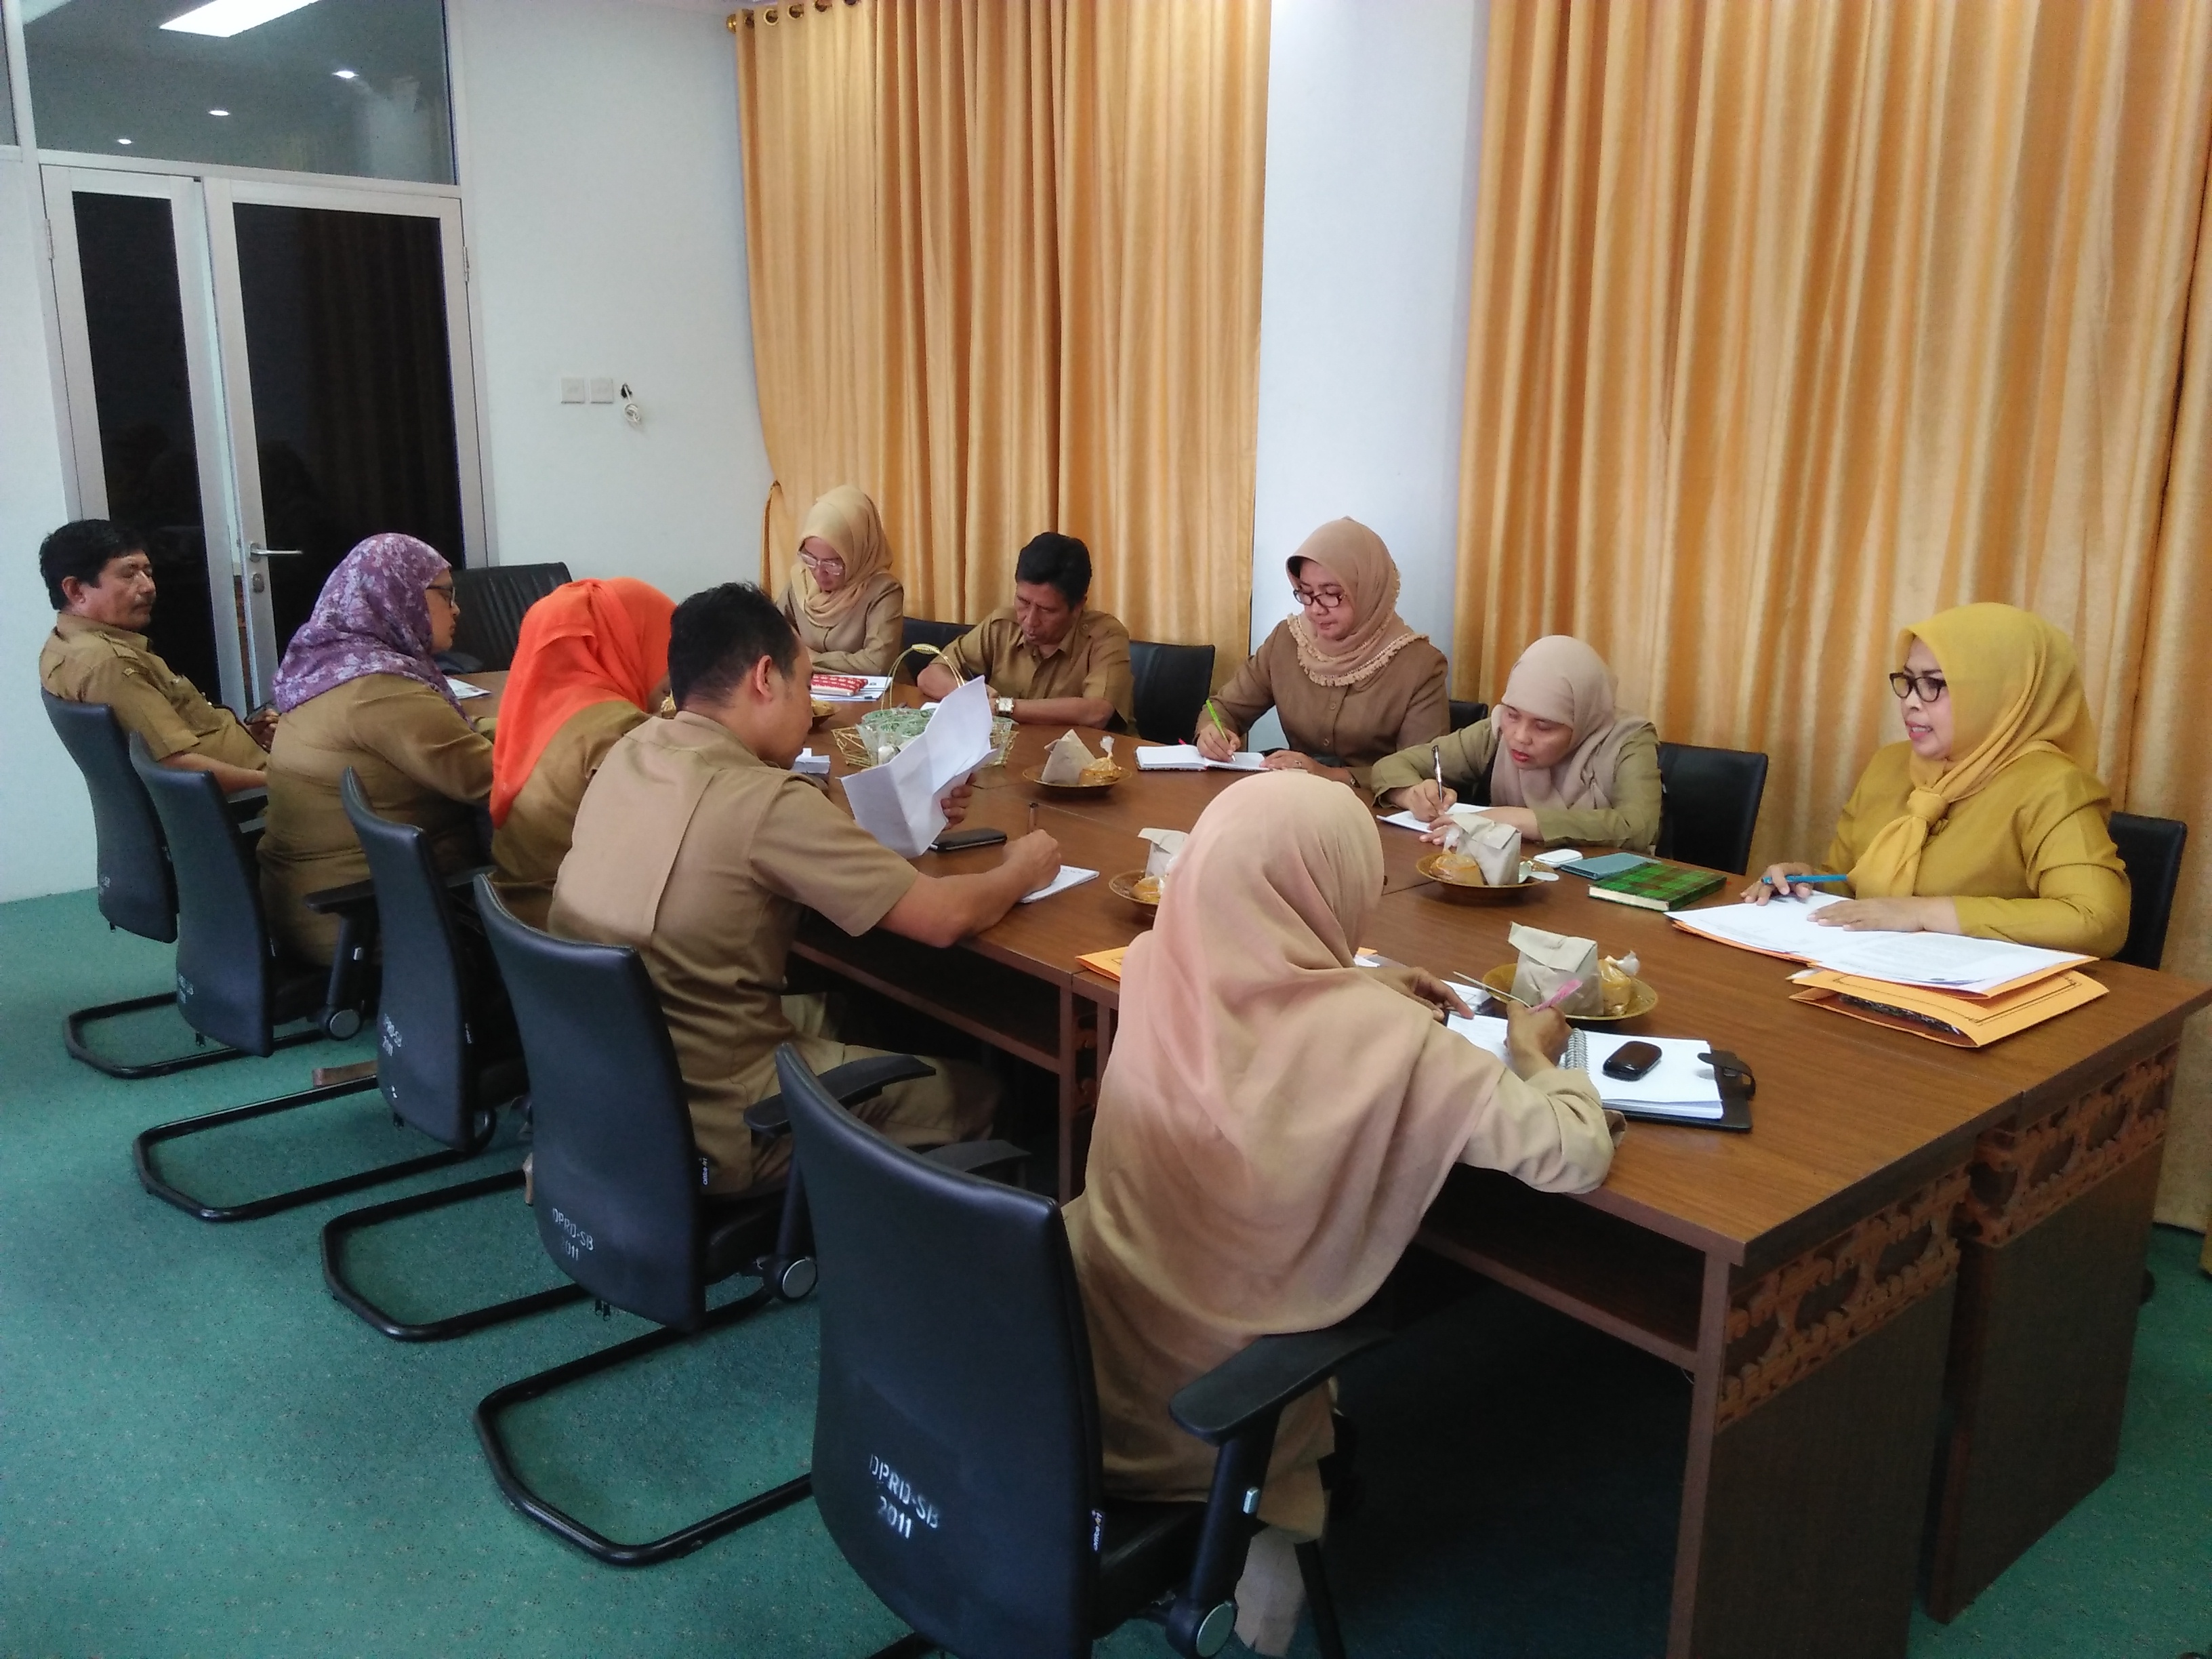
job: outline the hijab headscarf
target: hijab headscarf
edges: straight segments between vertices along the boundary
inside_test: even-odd
[[[1311,559],[1328,568],[1343,586],[1354,616],[1354,628],[1341,641],[1322,639],[1303,612],[1290,620],[1300,667],[1315,683],[1326,686],[1358,686],[1374,676],[1403,648],[1422,639],[1395,611],[1401,574],[1380,537],[1366,526],[1347,517],[1325,524],[1311,534],[1285,563],[1294,583],[1303,562]]]
[[[1520,655],[1510,673],[1499,702],[1534,717],[1565,725],[1574,732],[1574,745],[1557,764],[1547,769],[1521,769],[1501,741],[1492,771],[1492,801],[1498,805],[1559,810],[1603,809],[1613,805],[1612,790],[1621,747],[1629,738],[1651,726],[1644,717],[1617,712],[1615,678],[1595,648],[1571,635],[1547,635],[1534,641]]]
[[[2058,752],[2094,776],[2098,740],[2081,685],[2074,647],[2065,633],[2035,614],[2008,605],[1986,602],[1952,608],[1905,629],[1898,636],[1897,658],[1901,664],[1916,637],[1926,643],[1943,672],[1954,720],[1951,759],[1930,762],[1915,754],[1908,763],[1912,785],[1905,811],[1875,833],[1850,873],[1854,892],[1862,897],[1912,895],[1926,839],[1954,806],[1980,791],[2012,762],[2029,753]]]
[[[1206,807],[1175,863],[1153,929],[1132,945],[1124,961],[1120,1026],[1102,1087],[1085,1193],[1066,1212],[1092,1327],[1110,1473],[1149,1491],[1206,1490],[1212,1451],[1172,1429],[1165,1403],[1174,1390],[1263,1334],[1322,1328],[1349,1316],[1372,1296],[1403,1252],[1492,1096],[1424,1068],[1424,1052],[1439,1032],[1431,1010],[1353,963],[1357,941],[1379,902],[1385,871],[1375,822],[1353,793],[1320,778],[1285,770],[1238,781]],[[1328,1443],[1326,1402],[1315,1395],[1285,1413],[1273,1468],[1306,1472],[1261,1511],[1283,1524],[1317,1529],[1321,1494],[1310,1469]]]
[[[802,563],[795,564],[792,578],[793,596],[798,609],[813,628],[827,632],[861,601],[873,577],[889,568],[889,550],[879,514],[870,495],[849,483],[832,489],[816,501],[801,526],[800,543],[815,537],[829,544],[840,555],[845,568],[845,580],[836,591],[825,593],[817,585],[812,572]]]
[[[504,823],[514,800],[529,778],[547,745],[568,720],[584,708],[603,702],[623,701],[647,711],[650,693],[665,674],[674,602],[648,583],[626,577],[603,580],[592,578],[564,584],[534,604],[524,617],[495,738],[493,787],[489,807],[495,826]]]
[[[434,690],[460,714],[460,705],[432,655],[432,632],[425,588],[451,568],[446,560],[427,544],[403,533],[382,533],[363,539],[335,567],[323,586],[312,613],[289,641],[271,690],[277,711],[287,714],[310,699],[350,680],[371,675],[391,675],[415,679]]]

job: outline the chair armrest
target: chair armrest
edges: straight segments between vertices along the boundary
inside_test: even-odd
[[[232,807],[234,816],[257,817],[265,811],[269,793],[265,785],[226,793],[226,801]]]
[[[822,1073],[819,1079],[825,1091],[847,1107],[864,1102],[893,1084],[933,1075],[934,1068],[910,1055],[886,1054],[847,1062]],[[744,1121],[752,1132],[772,1136],[784,1133],[789,1126],[787,1111],[780,1092],[763,1098],[745,1110]]]
[[[966,1173],[980,1175],[994,1170],[1025,1162],[1030,1155],[1024,1148],[1002,1139],[951,1142],[921,1154],[927,1161]]]
[[[1253,1425],[1260,1418],[1277,1412],[1335,1373],[1346,1360],[1387,1340],[1390,1333],[1377,1322],[1356,1317],[1321,1331],[1264,1337],[1181,1389],[1170,1401],[1170,1414],[1181,1427],[1206,1443],[1218,1447]]]
[[[441,878],[448,891],[459,892],[472,889],[475,880],[479,875],[492,876],[495,874],[495,866],[489,863],[474,865],[446,874]]]
[[[374,889],[372,881],[362,881],[307,894],[302,901],[309,909],[318,914],[331,914],[374,906]]]

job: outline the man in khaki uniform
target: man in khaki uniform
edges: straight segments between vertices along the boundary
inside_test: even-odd
[[[1133,695],[1128,632],[1118,619],[1085,606],[1092,571],[1089,553],[1081,540],[1048,531],[1031,539],[1017,560],[1015,605],[998,610],[948,647],[918,676],[917,684],[927,696],[942,699],[965,679],[982,675],[994,690],[996,711],[1026,722],[1101,728],[1133,726]]]
[[[40,550],[40,570],[58,612],[55,627],[40,654],[40,681],[49,693],[65,701],[106,704],[126,731],[143,737],[153,758],[175,769],[211,771],[228,793],[263,786],[269,758],[261,741],[229,709],[211,704],[187,679],[176,674],[149,647],[143,630],[150,621],[155,594],[150,561],[138,541],[105,520],[86,520],[68,524],[47,536]]]
[[[876,1051],[845,1046],[823,1030],[819,1000],[783,997],[788,947],[806,908],[856,935],[877,926],[940,948],[991,924],[1059,870],[1058,844],[1041,832],[1014,841],[996,868],[968,876],[927,878],[866,833],[817,787],[788,769],[809,736],[811,656],[770,598],[752,585],[728,584],[690,597],[674,612],[668,659],[674,718],[645,721],[614,744],[585,793],[556,884],[549,921],[555,934],[636,948],[653,981],[686,1086],[696,1145],[708,1159],[710,1191],[739,1194],[777,1179],[789,1159],[788,1137],[757,1144],[742,1120],[746,1107],[777,1091],[773,1057],[778,1043],[793,1041],[817,1073]],[[939,1075],[892,1086],[858,1111],[902,1143],[923,1146],[974,1136],[988,1128],[997,1099],[996,1080],[975,1066],[932,1059]],[[965,786],[946,798],[948,818],[965,815]]]

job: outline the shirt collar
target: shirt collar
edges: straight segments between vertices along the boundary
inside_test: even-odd
[[[100,622],[95,619],[64,611],[57,613],[55,631],[66,640],[89,635],[103,636],[124,641],[137,650],[144,651],[148,645],[148,636]]]

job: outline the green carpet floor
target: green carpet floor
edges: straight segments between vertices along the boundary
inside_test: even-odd
[[[258,1222],[210,1227],[143,1194],[128,1158],[131,1137],[152,1122],[301,1087],[311,1066],[366,1055],[366,1044],[325,1044],[142,1083],[111,1082],[64,1057],[58,1024],[67,1008],[163,988],[168,951],[105,930],[82,893],[0,907],[0,1655],[866,1655],[897,1633],[803,1504],[676,1564],[636,1573],[599,1567],[521,1520],[496,1495],[469,1425],[470,1407],[493,1385],[647,1328],[577,1306],[448,1344],[406,1347],[374,1334],[325,1294],[316,1259],[317,1230],[345,1200]],[[1349,1643],[1357,1659],[1436,1655],[1614,1659],[1661,1651],[1687,1393],[1680,1373],[1494,1287],[1480,1285],[1346,1377],[1346,1401],[1361,1421],[1367,1504],[1331,1544]],[[2196,1238],[2163,1232],[2152,1243],[2160,1291],[2142,1315],[2121,1469],[1952,1626],[1916,1621],[1913,1659],[2166,1659],[2212,1640],[2212,1285],[2195,1272]],[[550,1494],[617,1536],[646,1537],[797,1472],[809,1455],[814,1316],[805,1307],[776,1311],[516,1415],[519,1454]],[[553,1281],[526,1213],[511,1196],[396,1228],[357,1249],[357,1276],[406,1315],[443,1312]],[[373,1093],[179,1146],[170,1165],[185,1185],[233,1197],[427,1149],[390,1127]],[[166,1010],[103,1032],[107,1049],[139,1057],[189,1043]],[[1169,1653],[1157,1632],[1140,1626],[1101,1645],[1115,1659]]]

